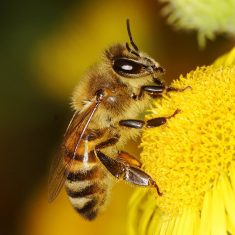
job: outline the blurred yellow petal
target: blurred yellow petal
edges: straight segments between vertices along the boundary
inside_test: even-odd
[[[211,222],[212,212],[212,195],[211,191],[210,191],[206,193],[203,201],[201,213],[200,227],[199,231],[199,235],[209,235],[210,233]]]
[[[222,197],[224,202],[228,217],[231,218],[230,223],[231,221],[231,225],[235,231],[235,192],[232,188],[228,178],[226,177],[222,177],[221,181],[218,183],[220,183],[221,191],[224,194],[220,197]],[[234,168],[232,171],[233,172],[235,172]]]
[[[218,235],[216,234],[225,235],[227,234],[227,232],[225,218],[226,214],[223,202],[222,193],[222,191],[219,184],[214,188],[212,190],[212,210],[211,217],[212,215],[211,234],[213,235]]]
[[[217,66],[225,65],[229,66],[227,65],[235,65],[235,48],[233,48],[229,53],[222,56],[217,59],[213,64]]]

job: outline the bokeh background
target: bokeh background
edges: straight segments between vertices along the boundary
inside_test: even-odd
[[[231,39],[220,36],[213,42],[208,42],[204,50],[199,49],[194,31],[189,33],[177,31],[167,25],[165,20],[160,11],[163,5],[156,0],[127,0],[123,1],[93,0],[70,1],[56,0],[40,0],[22,1],[10,0],[1,3],[0,12],[0,29],[1,33],[0,46],[0,179],[1,186],[0,203],[0,234],[7,235],[51,235],[94,234],[98,235],[115,234],[125,234],[128,203],[133,188],[123,183],[119,183],[115,185],[107,210],[94,222],[90,223],[81,219],[74,211],[63,192],[53,204],[49,205],[47,201],[47,179],[50,160],[59,144],[71,116],[70,101],[71,94],[79,79],[89,66],[98,60],[103,50],[114,42],[126,42],[128,39],[125,22],[126,18],[130,18],[132,31],[136,44],[162,64],[167,69],[166,78],[168,83],[179,76],[200,65],[208,65],[217,57],[230,49],[234,43]],[[139,155],[138,142],[126,144],[128,151]]]

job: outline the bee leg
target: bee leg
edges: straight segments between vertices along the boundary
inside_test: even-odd
[[[128,153],[123,151],[119,151],[121,152],[118,152],[118,160],[122,162],[133,166],[140,167],[141,167],[142,163],[136,158]],[[95,150],[98,151],[101,149],[115,145],[118,141],[120,137],[119,135],[115,135],[115,136],[105,141],[100,143],[101,144],[96,145]]]
[[[119,121],[119,125],[122,126],[132,128],[138,129],[142,129],[144,127],[145,123],[146,122],[142,120],[128,119],[127,120],[123,120]]]
[[[166,87],[166,92],[176,91],[177,92],[182,92],[187,89],[192,89],[192,87],[191,86],[187,86],[183,88],[168,87]]]
[[[155,98],[161,96],[161,95],[165,89],[165,86],[163,85],[157,85],[153,86],[142,86],[140,90],[140,93],[138,95],[134,94],[132,96],[133,99],[136,100],[140,100],[143,96],[145,92],[149,94],[151,97]]]
[[[128,153],[124,151],[121,151],[118,153],[117,160],[130,165],[133,166],[140,168],[142,165],[142,163],[136,158]]]
[[[166,123],[167,119],[169,119],[173,117],[181,111],[178,109],[176,109],[174,113],[171,115],[167,117],[160,117],[151,119],[145,122],[146,121],[140,120],[131,119],[123,120],[119,121],[119,125],[122,126],[130,128],[141,129],[144,127],[151,128],[160,126]]]
[[[160,126],[165,124],[168,118],[169,119],[173,117],[181,111],[178,109],[176,109],[174,113],[171,115],[167,117],[160,117],[151,119],[146,121],[146,127],[148,128],[152,128]]]
[[[162,194],[158,186],[154,180],[146,173],[141,169],[135,166],[130,165],[116,159],[111,158],[105,155],[105,154],[98,150],[95,151],[96,155],[109,172],[118,179],[121,179],[136,185],[143,186],[151,186],[156,188],[157,192],[160,197]]]
[[[98,150],[108,147],[115,145],[118,141],[120,137],[119,135],[115,135],[115,136],[105,141],[104,141],[94,147],[96,148],[94,149]]]
[[[160,97],[164,91],[169,92],[173,91],[178,92],[182,92],[187,89],[192,89],[192,87],[191,86],[187,86],[183,88],[167,87],[166,88],[164,84],[160,84],[158,85],[146,86],[142,86],[138,95],[134,94],[132,94],[132,98],[135,100],[139,100],[143,97],[144,93],[148,93],[152,98]]]

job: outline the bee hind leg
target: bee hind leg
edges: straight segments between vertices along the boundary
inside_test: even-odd
[[[124,151],[120,151],[117,157],[118,161],[121,161],[122,162],[130,165],[133,166],[140,168],[142,165],[142,163],[135,157]]]
[[[111,158],[107,156],[102,152],[100,150],[96,150],[95,152],[97,157],[110,173],[118,179],[122,180],[121,179],[136,185],[143,186],[151,186],[155,188],[156,188],[158,195],[161,196],[162,194],[158,186],[154,180],[148,174],[138,167],[134,165],[130,165],[123,161],[120,161],[116,159]]]
[[[138,159],[128,153],[124,151],[119,151],[117,157],[118,161],[120,161],[124,163],[125,164],[131,165],[140,168],[142,164]],[[101,149],[109,147],[115,145],[118,141],[120,137],[121,136],[116,135],[115,136],[107,140],[100,143],[101,144],[96,145],[95,150],[98,151]]]

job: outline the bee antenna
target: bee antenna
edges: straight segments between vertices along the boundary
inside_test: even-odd
[[[138,47],[137,47],[132,38],[130,27],[130,22],[128,18],[126,21],[127,29],[130,41],[131,44],[136,51],[137,53],[139,51]]]
[[[127,41],[126,43],[126,47],[129,52],[137,56],[138,57],[140,57],[139,53],[135,51],[132,50],[129,45]]]

